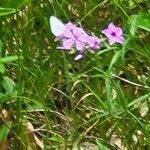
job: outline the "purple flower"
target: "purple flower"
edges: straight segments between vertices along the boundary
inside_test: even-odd
[[[96,49],[100,48],[100,39],[98,37],[92,36],[88,36],[87,42],[90,48],[91,46],[92,49]]]
[[[82,58],[83,56],[83,54],[86,48],[91,48],[93,50],[100,48],[100,39],[98,37],[94,36],[90,36],[80,27],[78,27],[74,24],[70,22],[66,24],[65,25],[64,31],[60,34],[62,35],[56,36],[55,41],[61,41],[62,45],[58,47],[57,48],[57,49],[61,49],[68,50],[72,48],[74,48],[78,51],[76,56],[75,56],[74,60],[78,60]]]
[[[69,39],[67,38],[72,35],[69,34],[73,34],[69,32],[75,28],[77,26],[70,22],[69,23],[65,24],[65,29],[61,35],[57,36],[56,35],[55,41]]]
[[[83,43],[85,42],[81,40],[85,38],[83,37],[87,35],[86,34],[83,29],[78,27],[70,22],[66,24],[66,28],[62,34],[63,35],[61,35],[55,39],[61,39],[62,41],[62,47],[58,47],[64,49],[72,49],[70,48],[75,47],[77,50],[82,51],[84,48],[86,44],[87,43]]]
[[[111,23],[107,26],[109,27],[101,32],[106,35],[108,39],[110,45],[111,45],[117,42],[118,43],[123,44],[124,41],[123,32],[121,28],[116,26],[112,23]]]
[[[56,37],[55,41],[60,40],[62,41],[62,46],[57,48],[62,49],[71,49],[73,47],[77,49],[78,51],[83,52],[85,48],[85,46],[87,46],[93,49],[97,49],[100,48],[100,39],[94,36],[89,36],[81,27],[77,27],[77,26],[70,22],[65,25],[65,29],[63,33],[57,37]]]

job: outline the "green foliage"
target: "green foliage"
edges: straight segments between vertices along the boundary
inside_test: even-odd
[[[4,4],[3,2],[3,6],[6,7],[11,8],[18,9],[29,4],[30,4],[31,0],[7,0]],[[6,10],[7,10],[7,9],[6,8]]]
[[[14,89],[15,83],[14,84],[13,79],[12,81],[9,77],[5,76],[3,78],[3,83],[2,84],[4,88],[5,89],[7,94],[10,96],[14,93]]]
[[[98,149],[101,150],[111,150],[108,148],[104,145],[100,143],[96,144],[98,145]]]
[[[134,25],[137,27],[147,31],[150,32],[150,15],[146,14],[141,14],[137,15],[133,15],[131,19],[131,23],[133,19],[135,23]]]
[[[16,13],[16,10],[12,8],[4,8],[0,7],[0,16],[2,16],[14,13],[15,11]]]
[[[0,73],[4,74],[5,70],[5,66],[1,63],[0,64]]]
[[[18,60],[18,56],[9,56],[1,58],[0,59],[0,63],[2,63],[7,64],[15,61]],[[20,59],[22,58],[21,56]]]
[[[10,130],[11,123],[7,123],[7,125],[2,125],[0,128],[0,144],[6,139],[8,134]]]
[[[82,1],[66,0],[47,0],[43,1],[27,0],[9,0],[7,1],[1,0],[0,19],[1,26],[0,33],[1,37],[0,48],[0,102],[1,110],[6,110],[7,118],[0,112],[4,119],[0,119],[2,127],[0,130],[0,137],[1,143],[9,134],[8,138],[10,145],[10,149],[48,149],[68,149],[88,147],[95,145],[99,149],[109,150],[110,149],[145,149],[150,147],[149,111],[150,95],[150,54],[149,33],[150,29],[149,14],[149,3],[145,0],[132,0],[128,1],[122,0],[105,1],[93,0]],[[54,14],[64,22],[70,20],[82,26],[88,32],[101,38],[102,41],[101,48],[93,54],[87,51],[81,61],[73,61],[74,56],[74,52],[62,51],[56,49],[58,43],[54,41],[54,37],[50,31],[49,22],[49,17]],[[116,44],[110,47],[101,31],[111,22],[123,28],[125,39],[125,43],[122,45]],[[6,127],[5,122],[12,122],[11,126]]]

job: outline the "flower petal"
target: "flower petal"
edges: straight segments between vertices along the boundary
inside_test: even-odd
[[[86,34],[80,34],[77,39],[82,42],[85,43],[87,43],[88,39],[89,41],[89,36]]]
[[[124,42],[124,37],[123,36],[119,36],[116,38],[116,42],[120,43],[121,44],[125,43]]]
[[[66,31],[65,29],[62,35],[63,37],[68,38],[73,38],[73,35],[71,31],[67,28],[66,27]]]
[[[98,38],[99,37],[89,36],[88,42],[89,46],[93,49],[96,49],[100,47],[100,39]]]
[[[74,59],[75,61],[80,59],[84,57],[83,56],[82,54],[78,54]]]
[[[69,49],[73,47],[74,41],[71,39],[67,39],[69,40],[65,40],[64,39],[63,44],[64,49]]]
[[[116,35],[122,35],[123,33],[122,29],[120,27],[116,27],[115,31]]]
[[[77,37],[82,34],[85,34],[84,30],[81,28],[77,27],[73,29],[73,35]]]
[[[65,24],[66,28],[68,28],[70,30],[75,28],[77,26],[71,22],[67,22],[69,23]]]
[[[116,41],[117,40],[111,39],[107,40],[109,41],[109,45],[113,45]]]
[[[85,44],[83,42],[76,40],[75,42],[76,48],[77,50],[82,51],[84,48]]]
[[[116,26],[112,23],[111,22],[108,26],[108,30],[112,31],[110,32],[115,32],[116,28]]]
[[[106,29],[102,31],[103,35],[104,33],[109,39],[111,36],[112,31],[108,29]]]

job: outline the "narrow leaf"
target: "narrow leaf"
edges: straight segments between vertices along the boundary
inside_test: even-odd
[[[7,125],[9,126],[3,125],[2,126],[0,129],[0,143],[4,142],[3,141],[3,139],[4,141],[7,136],[9,132],[10,128],[9,129],[10,124]]]
[[[0,16],[2,16],[14,13],[15,11],[16,13],[16,10],[12,8],[4,8],[0,7]]]
[[[7,63],[5,64],[12,62],[13,62],[19,59],[20,58],[17,56],[9,56],[1,58],[0,59],[0,63]],[[23,58],[21,57],[20,57],[21,60]]]
[[[4,74],[5,70],[5,66],[1,63],[0,64],[0,73]]]
[[[110,72],[113,66],[116,62],[120,56],[122,52],[123,51],[117,51],[113,57],[110,63],[108,71],[109,70]]]

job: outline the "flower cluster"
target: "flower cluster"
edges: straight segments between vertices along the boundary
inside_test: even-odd
[[[71,22],[70,22],[66,24],[65,23],[63,31],[60,35],[56,35],[55,41],[61,41],[62,45],[56,48],[59,48],[57,49],[69,50],[72,48],[76,49],[77,50],[77,54],[74,60],[78,60],[82,58],[83,56],[84,51],[88,48],[88,49],[95,50],[100,48],[101,41],[98,37],[89,35],[83,30],[83,28],[77,26]],[[108,39],[109,44],[111,45],[115,43],[118,43],[123,44],[124,41],[123,32],[121,28],[116,26],[112,23],[110,23],[107,28],[102,31],[102,32]]]
[[[76,56],[74,60],[77,60],[82,58],[83,57],[83,53],[85,49],[85,47],[87,47],[93,49],[93,50],[96,49],[100,48],[100,40],[99,38],[95,36],[91,36],[86,33],[83,29],[84,28],[78,27],[74,24],[70,22],[65,25],[65,28],[62,34],[58,36],[57,35],[55,40],[58,41],[56,40],[61,40],[62,42],[62,46],[56,48],[61,49],[67,49],[65,50],[69,49],[74,48],[78,51],[78,55]]]

